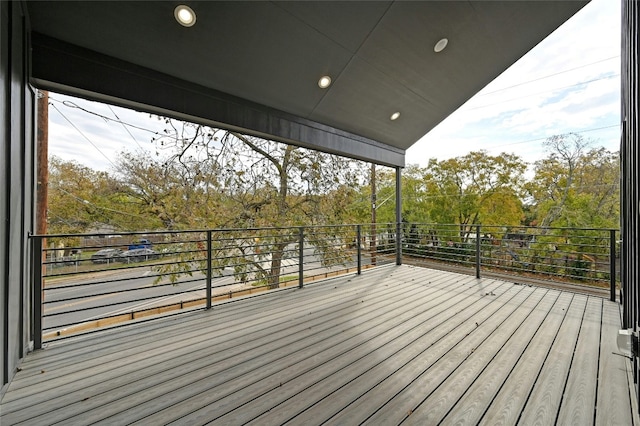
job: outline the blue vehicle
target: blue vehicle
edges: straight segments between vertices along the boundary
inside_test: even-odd
[[[128,250],[143,249],[150,249],[152,248],[152,244],[149,240],[145,239],[140,239],[139,241],[128,246]]]

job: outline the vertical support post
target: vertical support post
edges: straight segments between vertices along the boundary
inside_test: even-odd
[[[370,179],[371,191],[372,219],[370,242],[370,266],[377,266],[377,228],[376,224],[377,220],[377,204],[376,181],[376,167],[375,163],[372,163],[371,168],[371,175]]]
[[[616,232],[613,228],[610,231],[610,246],[609,250],[610,274],[610,300],[614,302],[616,301],[616,296],[615,292],[616,288],[616,237]]]
[[[478,279],[480,278],[481,260],[481,236],[480,238],[481,232],[481,225],[477,223],[476,228],[476,254],[475,258],[476,274],[476,278]]]
[[[206,272],[206,309],[211,309],[212,303],[212,231],[208,229],[207,234],[207,249]]]
[[[357,258],[357,275],[361,275],[362,260],[361,256],[362,252],[361,247],[361,225],[359,224],[357,225],[356,226],[356,236]]]
[[[31,240],[32,253],[31,254],[32,263],[31,267],[33,272],[33,325],[34,329],[33,331],[34,349],[41,349],[42,345],[43,331],[42,327],[43,303],[43,281],[42,246],[43,238],[35,235]]]
[[[299,248],[299,260],[298,258],[299,266],[298,276],[299,284],[299,288],[303,288],[304,282],[304,227],[299,227],[299,240],[298,244]]]
[[[402,171],[402,167],[396,167],[396,265],[402,265],[402,199],[401,183]]]

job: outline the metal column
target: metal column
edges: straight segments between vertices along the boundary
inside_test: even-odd
[[[396,167],[396,265],[402,265],[402,194],[401,185],[402,167]]]

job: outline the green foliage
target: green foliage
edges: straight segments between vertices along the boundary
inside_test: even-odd
[[[431,159],[427,167],[423,168],[416,165],[409,165],[402,173],[402,208],[403,220],[413,223],[426,223],[431,222],[469,225],[478,223],[491,224],[520,224],[524,216],[523,207],[521,202],[523,175],[527,165],[516,155],[504,154],[495,157],[481,151],[469,153],[465,156],[443,161]],[[395,222],[395,172],[388,169],[379,172],[377,182],[378,222]],[[363,187],[361,194],[366,194],[368,187]],[[366,220],[366,213],[359,218]]]
[[[152,216],[143,215],[136,207],[131,205],[127,195],[121,191],[121,183],[106,172],[97,172],[75,162],[64,161],[56,157],[51,157],[49,161],[48,212],[48,233],[84,233],[103,226],[108,226],[116,230],[137,230],[155,228],[158,224],[157,220]]]
[[[130,198],[136,201],[139,208],[162,221],[163,229],[192,229],[215,228],[240,229],[274,227],[286,227],[343,222],[350,198],[360,178],[361,166],[352,160],[246,135],[165,119],[166,129],[162,136],[155,139],[158,160],[149,159],[144,153],[122,155],[119,163],[120,177]],[[228,253],[222,267],[231,267],[240,281],[255,277],[268,280],[270,286],[277,287],[283,263],[289,252],[286,247],[297,242],[297,236],[288,232],[255,236],[261,241],[259,247],[253,240],[242,237],[227,237],[233,244],[222,249]],[[343,256],[310,234],[311,243],[322,258],[324,264],[335,264],[341,262]],[[163,271],[175,275],[192,269],[189,258],[171,270]]]
[[[263,280],[277,288],[283,263],[298,243],[297,226],[357,223],[371,223],[372,217],[371,168],[359,162],[237,133],[163,118],[167,126],[163,135],[154,139],[156,154],[155,159],[144,152],[120,154],[114,173],[96,172],[77,163],[51,158],[49,197],[49,233],[82,233],[102,225],[111,225],[115,231],[149,230],[226,229],[215,233],[211,241],[214,274],[221,274],[225,268],[232,268],[238,281]],[[594,228],[618,228],[619,213],[619,156],[604,149],[587,149],[589,143],[576,134],[553,136],[545,142],[548,156],[534,164],[534,178],[525,180],[526,163],[515,154],[490,155],[483,150],[443,161],[431,159],[426,167],[408,165],[402,172],[402,213],[404,222],[452,224],[451,247],[440,250],[443,256],[462,260],[474,224],[499,225],[507,229],[524,225]],[[312,247],[324,266],[344,264],[351,258],[349,247],[355,240],[355,228],[345,233],[344,228],[307,228],[305,243]],[[557,271],[583,271],[584,255],[577,252],[570,268],[567,260],[555,259],[564,236],[545,232],[523,252],[520,261],[533,268],[542,263]],[[159,266],[161,272],[175,283],[178,276],[206,268],[206,243],[203,234],[191,241],[172,241],[165,244],[178,264]],[[395,170],[377,166],[375,209],[377,224],[395,222]],[[381,224],[378,228],[379,247],[387,241]],[[411,246],[420,250],[421,242],[411,241]],[[585,246],[589,245],[589,235],[584,235]],[[257,228],[279,228],[268,232]]]
[[[548,156],[534,164],[535,174],[534,179],[527,183],[526,188],[531,199],[532,225],[564,227],[588,227],[619,228],[620,193],[619,188],[619,155],[600,148],[587,150],[590,142],[575,134],[553,136],[545,144],[549,152]]]

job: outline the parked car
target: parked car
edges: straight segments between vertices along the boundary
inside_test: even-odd
[[[128,250],[121,253],[117,258],[118,261],[127,263],[132,262],[139,262],[149,260],[157,259],[160,257],[160,253],[152,249],[144,248],[137,248],[139,249]]]
[[[113,261],[121,255],[123,251],[117,248],[109,248],[100,250],[92,255],[91,258],[92,262],[97,264],[102,263],[109,263]]]
[[[136,242],[133,243],[128,246],[128,250],[143,249],[151,249],[152,247],[152,243],[147,239],[141,239]]]

